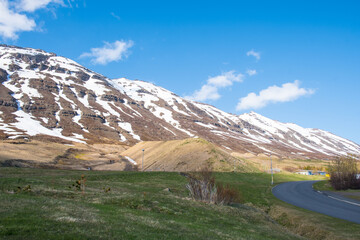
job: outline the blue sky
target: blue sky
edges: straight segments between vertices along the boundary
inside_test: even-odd
[[[124,77],[152,82],[174,92],[179,95],[211,104],[225,111],[237,114],[254,111],[270,118],[284,122],[293,122],[304,127],[321,128],[360,144],[360,1],[354,1],[208,1],[122,1],[58,0],[0,0],[0,35],[2,43],[43,49],[72,59],[91,69],[111,78]]]

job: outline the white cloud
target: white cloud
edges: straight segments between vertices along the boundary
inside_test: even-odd
[[[36,22],[32,18],[27,15],[28,12],[33,12],[39,9],[48,7],[46,6],[51,3],[64,6],[63,1],[61,0],[21,0],[9,2],[8,0],[0,0],[0,37],[7,39],[12,39],[14,40],[18,38],[18,33],[25,31],[34,31],[36,27]]]
[[[24,14],[20,14],[9,8],[9,4],[7,0],[0,0],[0,34],[3,38],[16,39],[18,38],[17,32],[27,31],[31,31],[35,29],[36,25],[35,21],[34,20],[29,18]]]
[[[245,97],[241,98],[236,108],[237,110],[256,109],[264,107],[270,103],[283,102],[293,101],[297,99],[302,96],[314,94],[315,90],[309,89],[299,88],[300,81],[296,80],[292,83],[284,83],[281,87],[275,86],[271,86],[266,89],[260,91],[259,95],[254,93],[250,93]]]
[[[257,73],[257,71],[256,70],[252,70],[250,69],[245,72],[250,76],[256,75]]]
[[[121,20],[120,16],[117,15],[113,12],[109,13],[115,18],[118,20]]]
[[[64,4],[62,0],[19,0],[16,5],[16,9],[17,9],[20,11],[29,12],[33,12],[39,9],[46,8],[48,4],[52,3],[57,4],[64,6]]]
[[[242,82],[244,77],[242,74],[235,74],[235,71],[230,71],[214,77],[209,77],[206,84],[202,86],[200,90],[196,90],[191,96],[187,96],[184,98],[197,101],[216,100],[220,98],[221,96],[218,91],[220,87],[221,88],[227,87],[233,85],[234,82]]]
[[[214,86],[208,85],[203,85],[200,90],[196,90],[193,94],[192,96],[186,97],[185,98],[197,101],[214,100],[216,100],[220,98],[221,97],[219,93],[218,92],[218,88]]]
[[[130,41],[115,41],[114,43],[110,43],[106,42],[104,46],[99,48],[91,48],[91,52],[89,53],[83,53],[79,58],[88,57],[92,58],[92,63],[96,64],[100,64],[104,65],[110,62],[115,61],[119,61],[128,56],[128,49],[134,45],[133,41],[129,40]]]
[[[256,52],[253,50],[251,50],[247,52],[246,55],[248,56],[252,56],[256,58],[258,60],[260,60],[261,56],[260,52]]]
[[[228,71],[230,72],[226,72],[221,75],[220,75],[213,77],[209,77],[208,81],[207,79],[207,84],[210,85],[212,85],[218,87],[225,87],[230,86],[234,83],[232,82],[242,82],[243,80],[243,75],[241,74],[235,74],[235,71]]]

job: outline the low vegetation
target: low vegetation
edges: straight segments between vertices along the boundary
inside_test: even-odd
[[[269,173],[213,173],[215,181],[238,191],[242,199],[241,203],[226,205],[210,204],[192,199],[186,186],[189,182],[188,178],[178,173],[158,172],[111,172],[55,170],[20,168],[0,168],[0,238],[5,239],[304,239],[300,236],[311,239],[360,239],[360,230],[358,225],[300,209],[284,203],[272,196]],[[320,179],[320,177],[303,176],[292,174],[275,174],[275,183],[287,181],[310,179]],[[82,192],[82,184],[87,187]]]
[[[0,168],[0,238],[7,239],[225,239],[284,239],[300,239],[269,219],[264,212],[260,211],[253,207],[241,205],[235,207],[210,204],[192,200],[186,187],[187,178],[177,173],[155,172],[108,172],[5,168]],[[27,191],[18,191],[19,187]],[[82,188],[86,181],[86,189]],[[216,178],[222,178],[220,173]]]

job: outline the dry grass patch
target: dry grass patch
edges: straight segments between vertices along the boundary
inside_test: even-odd
[[[298,159],[280,158],[276,156],[272,156],[273,168],[275,169],[279,169],[282,171],[291,172],[295,172],[301,169],[311,169],[324,170],[329,167],[330,161],[326,160],[312,159]],[[266,172],[270,172],[270,157],[263,154],[253,155],[255,154],[243,154],[234,152],[232,155],[239,158],[244,159],[248,165],[252,166],[259,171]]]
[[[236,171],[243,170],[244,166],[242,161],[232,156],[224,150],[205,140],[199,138],[195,139],[191,139],[167,141],[147,141],[141,142],[121,153],[124,156],[128,156],[136,161],[140,170],[142,162],[142,151],[144,148],[144,169],[147,171],[199,171],[205,167],[210,166],[216,171],[230,171],[234,170],[234,160],[236,167]]]

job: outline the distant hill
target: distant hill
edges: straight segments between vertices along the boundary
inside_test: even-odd
[[[360,148],[358,144],[319,129],[304,128],[291,123],[282,123],[265,117],[253,112],[240,115],[229,114],[209,105],[184,99],[165,89],[143,81],[122,78],[111,79],[90,70],[69,59],[37,49],[0,45],[0,139],[9,139],[28,138],[44,141],[75,142],[92,144],[97,143],[121,143],[128,146],[133,146],[142,141],[159,141],[180,140],[199,137],[227,151],[256,154],[263,153],[292,158],[319,158],[326,159],[337,155],[349,153],[360,154]]]
[[[121,153],[124,156],[128,156],[137,162],[138,168],[141,171],[142,161],[142,151],[144,148],[144,171],[188,171],[201,170],[209,166],[213,169],[219,171],[230,171],[234,169],[234,162],[236,165],[236,169],[239,170],[239,166],[243,168],[247,167],[237,158],[233,157],[227,152],[203,139],[192,139],[165,141],[155,141],[141,142]]]

